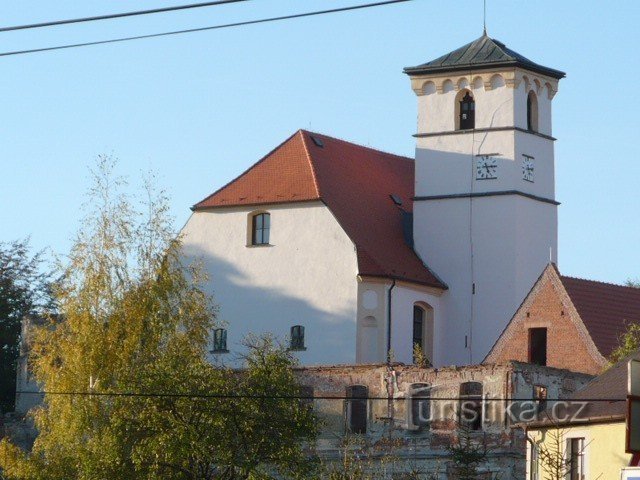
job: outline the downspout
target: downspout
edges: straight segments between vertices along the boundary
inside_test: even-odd
[[[392,298],[392,291],[396,284],[396,280],[394,278],[391,286],[388,290],[387,307],[388,305],[387,318],[387,363],[390,364],[391,362],[391,331],[392,323],[391,319],[392,305],[391,306]]]

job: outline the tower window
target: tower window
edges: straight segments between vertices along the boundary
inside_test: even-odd
[[[252,216],[252,228],[251,245],[269,245],[270,229],[270,213],[259,213]]]
[[[473,97],[469,91],[465,91],[465,95],[459,102],[459,130],[475,129],[475,102]]]
[[[527,130],[537,132],[538,130],[538,103],[536,95],[533,91],[530,91],[527,97]]]
[[[346,423],[348,432],[358,434],[365,434],[367,430],[367,421],[368,411],[367,404],[368,390],[367,386],[357,385],[347,387],[346,395],[348,399],[346,405]]]
[[[528,359],[529,363],[543,366],[547,365],[547,328],[531,328],[529,332]]]
[[[214,330],[213,341],[213,349],[210,353],[224,353],[228,352],[227,347],[227,333],[226,329],[219,328]]]
[[[304,330],[304,326],[299,325],[291,326],[290,349],[293,350],[305,350]]]

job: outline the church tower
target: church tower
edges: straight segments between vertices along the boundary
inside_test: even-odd
[[[405,69],[418,100],[418,131],[416,137],[414,218],[414,241],[416,251],[450,288],[443,296],[445,322],[436,326],[434,358],[436,366],[481,362],[549,261],[557,262],[557,205],[554,182],[554,140],[551,128],[552,123],[551,104],[563,72],[534,63],[485,34],[475,41],[428,63]]]

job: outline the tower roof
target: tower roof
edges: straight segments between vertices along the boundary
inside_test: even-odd
[[[403,71],[409,75],[477,70],[500,67],[519,67],[558,79],[565,77],[565,73],[561,71],[539,65],[520,54],[508,48],[501,42],[484,34],[480,38],[432,61],[413,67],[406,67]]]

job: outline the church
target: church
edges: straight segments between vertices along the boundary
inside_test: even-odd
[[[434,367],[477,364],[485,358],[545,268],[557,262],[557,207],[555,194],[552,102],[564,73],[534,62],[484,34],[479,39],[432,61],[404,69],[417,100],[417,128],[415,158],[397,156],[318,133],[298,130],[239,176],[194,205],[192,215],[181,232],[185,258],[201,263],[209,278],[206,287],[219,308],[220,327],[212,333],[211,357],[233,365],[246,335],[270,332],[287,343],[303,365],[374,364],[391,360],[411,365],[420,351]]]

